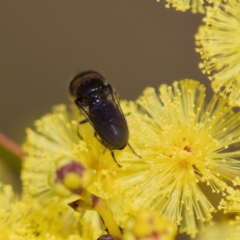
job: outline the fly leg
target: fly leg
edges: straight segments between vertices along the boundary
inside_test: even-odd
[[[89,120],[85,119],[83,120],[79,122],[78,121],[78,125],[79,125],[89,122],[87,121]],[[80,134],[78,126],[77,127],[77,133],[80,139],[83,140],[82,136]]]
[[[137,154],[129,143],[127,144],[133,153],[139,158],[141,158],[141,156]]]
[[[89,122],[88,119],[85,119],[83,120],[78,123],[79,125],[82,124]]]
[[[137,154],[129,143],[127,144],[133,153],[139,158],[141,158],[141,156]],[[131,114],[130,112],[123,115],[128,116]]]
[[[122,167],[116,160],[115,156],[113,151],[109,149],[114,160],[116,164],[120,167]],[[94,135],[103,146],[105,146],[104,143],[99,137],[95,131]],[[105,152],[106,147],[104,150]]]
[[[114,153],[111,149],[110,151],[112,156],[116,164],[120,167],[122,167],[116,160]]]

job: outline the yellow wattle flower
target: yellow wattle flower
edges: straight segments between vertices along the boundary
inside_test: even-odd
[[[240,2],[237,0],[229,0],[224,3],[219,3],[214,5],[214,7],[208,7],[206,16],[203,20],[206,24],[200,27],[196,36],[196,51],[200,53],[202,60],[200,67],[204,73],[210,74],[209,78],[212,82],[212,86],[215,93],[219,93],[223,96],[228,99],[229,103],[234,106],[240,106],[240,33],[240,14],[239,16]]]
[[[78,122],[84,118],[75,107],[73,110],[68,111],[65,105],[54,106],[53,113],[46,115],[35,123],[36,130],[27,129],[27,140],[24,146],[27,155],[24,161],[22,173],[23,187],[23,197],[35,197],[37,201],[52,202],[61,206],[67,206],[67,204],[75,201],[81,199],[88,203],[87,199],[83,194],[91,196],[95,195],[103,200],[109,209],[109,216],[112,214],[117,217],[117,223],[122,222],[128,217],[124,214],[121,197],[126,185],[129,187],[134,185],[136,181],[143,177],[148,165],[132,152],[131,148],[127,146],[124,150],[114,152],[115,157],[122,167],[120,167],[115,163],[109,150],[102,145],[94,135],[94,128],[88,123],[79,125]],[[137,107],[133,102],[122,102],[123,111],[127,114],[126,118],[132,118],[130,112]],[[140,154],[140,150],[134,144],[130,144],[136,152]],[[83,211],[78,217],[87,216],[90,211]],[[63,214],[67,215],[74,212],[70,207]],[[95,210],[101,214],[102,218],[105,213],[101,208]],[[102,230],[106,230],[105,229],[102,222]],[[99,225],[102,221],[99,218]]]
[[[212,222],[213,213],[217,211],[201,186],[205,185],[211,189],[213,194],[225,195],[228,184],[235,176],[239,176],[240,170],[240,151],[230,151],[229,147],[240,142],[240,113],[235,114],[231,108],[224,99],[214,96],[207,105],[205,98],[205,87],[196,81],[186,79],[175,83],[171,86],[164,85],[160,86],[158,96],[153,88],[147,88],[137,102],[140,106],[141,111],[132,113],[134,118],[129,121],[132,137],[132,141],[141,151],[141,158],[151,166],[144,178],[136,182],[135,186],[125,192],[123,207],[128,207],[127,212],[133,212],[145,208],[156,210],[166,218],[181,226],[179,232],[185,232],[193,237]]]
[[[91,212],[88,216],[92,220],[82,217],[79,224],[79,214],[74,213],[62,214],[67,212],[69,207],[66,204],[65,206],[51,202],[40,203],[33,198],[27,198],[19,200],[13,193],[11,186],[0,184],[0,240],[32,240],[55,239],[64,240],[62,239],[71,240],[86,240],[95,239],[103,233],[99,224],[100,223],[98,214],[95,212]],[[80,222],[84,218],[84,225]],[[86,231],[90,229],[92,231]]]

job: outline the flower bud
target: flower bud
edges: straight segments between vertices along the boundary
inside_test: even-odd
[[[87,188],[94,180],[95,175],[93,171],[94,170],[89,169],[84,166],[79,162],[75,160],[71,160],[71,161],[64,159],[63,159],[57,163],[57,167],[56,171],[49,176],[49,183],[53,188],[57,195],[61,197],[68,197],[73,194],[79,194],[83,191],[82,190]]]

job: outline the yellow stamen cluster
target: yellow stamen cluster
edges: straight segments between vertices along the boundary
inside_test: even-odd
[[[121,197],[126,185],[131,188],[135,182],[143,177],[148,165],[132,152],[131,148],[127,147],[123,150],[114,152],[115,157],[122,166],[121,168],[115,163],[109,150],[102,145],[94,135],[94,128],[88,123],[80,125],[77,123],[83,119],[79,111],[68,111],[64,105],[59,105],[54,108],[53,113],[45,116],[36,122],[36,131],[27,129],[28,138],[24,146],[25,150],[28,154],[25,159],[22,172],[23,188],[23,196],[28,197],[34,197],[41,202],[52,202],[60,206],[66,206],[67,203],[81,199],[88,203],[86,196],[94,195],[104,200],[111,214],[115,217],[117,222],[124,222],[127,217],[124,213]],[[137,107],[133,102],[123,102],[123,110],[127,114]],[[92,212],[83,210],[79,217],[86,216]],[[130,144],[136,152],[141,153],[134,144]],[[73,211],[70,207],[64,214],[68,215]],[[102,215],[102,209],[97,209],[93,209]],[[130,113],[129,118],[132,117]]]
[[[191,9],[192,13],[204,13],[205,11],[203,4],[205,2],[202,0],[166,0],[166,8],[170,8],[171,6],[177,10],[177,11],[181,11],[184,12]],[[160,2],[160,0],[157,0],[157,2]]]
[[[68,206],[54,203],[49,201],[41,204],[33,198],[25,198],[20,201],[15,197],[11,187],[7,185],[5,186],[0,183],[0,209],[1,207],[0,216],[0,240],[23,240],[54,239],[78,240],[93,239],[104,233],[104,232],[99,223],[101,223],[99,216],[94,212],[91,216],[91,221],[85,221],[85,225],[92,228],[91,233],[84,230],[80,233],[80,228],[83,226],[79,220],[78,214],[68,211]],[[65,212],[65,214],[61,213]]]
[[[223,210],[226,215],[228,225],[232,225],[230,226],[227,227],[230,228],[233,234],[230,235],[232,236],[228,239],[238,240],[240,235],[240,191],[239,189],[235,189],[231,187],[228,187],[227,191],[227,195],[225,198],[220,201],[218,209]],[[238,177],[233,181],[234,185],[239,186],[239,177]],[[229,215],[232,217],[228,217],[229,213],[233,214],[235,215]]]
[[[230,212],[239,212],[240,214],[240,191],[229,187],[227,191],[228,193],[228,194],[225,201],[223,198],[220,203],[219,208],[221,210],[223,209],[225,213]]]
[[[158,211],[165,217],[180,225],[180,231],[194,236],[208,224],[212,224],[212,214],[217,211],[205,194],[201,186],[205,183],[212,191],[212,193],[219,193],[225,195],[228,181],[238,175],[240,171],[240,162],[236,159],[240,159],[240,151],[232,152],[228,150],[229,146],[240,142],[240,114],[234,114],[231,108],[224,99],[214,96],[207,105],[205,101],[205,87],[196,81],[190,80],[184,80],[179,82],[175,82],[172,86],[163,85],[159,88],[160,93],[158,96],[152,88],[148,88],[144,91],[143,96],[139,98],[138,103],[143,111],[138,113],[133,113],[135,120],[129,122],[132,135],[132,140],[137,147],[142,149],[141,154],[142,159],[150,165],[150,169],[143,180],[138,181],[132,190],[126,193],[126,201],[125,206],[129,206],[129,211],[136,210],[143,208],[150,208]]]
[[[225,3],[219,3],[212,7],[207,8],[207,14],[204,19],[205,25],[200,27],[196,38],[197,52],[199,52],[203,61],[200,65],[200,67],[204,73],[210,74],[209,78],[212,82],[212,86],[215,92],[220,94],[228,99],[230,104],[234,106],[240,106],[240,14],[239,16],[240,2],[237,0],[230,0]]]

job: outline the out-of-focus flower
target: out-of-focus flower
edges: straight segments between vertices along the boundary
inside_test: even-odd
[[[177,228],[171,221],[165,219],[155,211],[156,212],[153,212],[149,210],[142,210],[134,217],[130,217],[125,224],[124,232],[122,240],[171,240],[175,239]]]
[[[222,199],[219,205],[219,209],[224,211],[225,214],[233,213],[236,215],[231,216],[231,219],[228,219],[228,224],[231,225],[232,233],[233,231],[232,238],[228,238],[231,239],[239,239],[240,233],[240,191],[239,189],[235,189],[231,187],[229,187],[227,191],[227,195],[225,199]],[[234,182],[234,185],[238,187],[239,187],[240,183],[240,178],[238,177],[237,177]]]
[[[137,211],[140,209],[148,208],[159,211],[162,215],[180,226],[180,231],[194,236],[208,224],[212,222],[212,215],[216,210],[201,188],[201,184],[205,184],[211,188],[213,193],[224,195],[227,187],[228,181],[232,180],[235,176],[239,176],[240,168],[240,151],[233,152],[228,149],[230,146],[240,141],[239,135],[240,129],[240,113],[235,114],[224,99],[214,96],[207,105],[205,101],[205,87],[196,81],[190,80],[184,80],[179,82],[175,82],[172,86],[162,85],[159,90],[160,92],[159,97],[153,88],[148,88],[144,91],[143,96],[139,98],[138,102],[144,113],[133,113],[135,120],[128,121],[132,135],[132,142],[139,147],[142,146],[141,157],[151,166],[149,171],[142,181],[136,182],[136,186],[126,191],[125,202],[123,205],[129,206],[129,211]]]
[[[231,188],[229,187],[227,191],[227,195],[226,199],[222,199],[219,206],[219,209],[224,210],[225,213],[233,212],[240,213],[240,190],[238,189]],[[239,177],[237,177],[236,181],[239,181]]]
[[[26,231],[20,223],[19,220],[21,219],[24,212],[26,206],[18,204],[18,201],[12,190],[12,187],[9,185],[4,185],[0,182],[0,233],[1,231],[0,238],[1,240],[6,239],[24,239],[20,237],[18,238],[16,237],[21,236],[17,234]],[[15,216],[11,216],[13,212],[16,212]],[[13,232],[11,228],[14,226],[14,230]]]
[[[222,223],[217,223],[213,226],[212,226],[205,232],[199,235],[196,240],[211,240],[215,239],[228,240],[239,240],[239,232],[236,232],[236,228],[232,225],[231,226],[228,222],[224,222]]]
[[[230,0],[225,3],[219,3],[212,7],[207,8],[207,15],[204,19],[205,25],[200,27],[196,38],[197,52],[199,52],[203,61],[200,65],[200,67],[204,73],[210,74],[209,80],[212,80],[212,86],[215,92],[220,94],[228,99],[230,104],[234,106],[240,106],[240,14],[239,16],[240,2],[237,0]]]
[[[99,235],[103,234],[102,227],[99,223],[99,215],[95,212],[90,212],[87,217],[83,215],[79,223],[79,214],[76,213],[66,214],[69,207],[51,202],[40,203],[33,198],[26,198],[20,201],[13,194],[11,186],[1,184],[0,189],[0,204],[1,208],[0,215],[0,239],[5,240],[9,239],[14,240],[18,240],[50,239],[85,240],[96,239]]]
[[[205,12],[204,5],[203,6],[204,2],[203,0],[166,0],[166,8],[170,8],[171,6],[177,10],[177,11],[181,11],[184,12],[191,9],[192,13],[203,13]],[[214,0],[212,1],[211,0],[207,2],[211,3],[210,2],[214,2]],[[160,2],[160,0],[157,0],[157,2]]]

